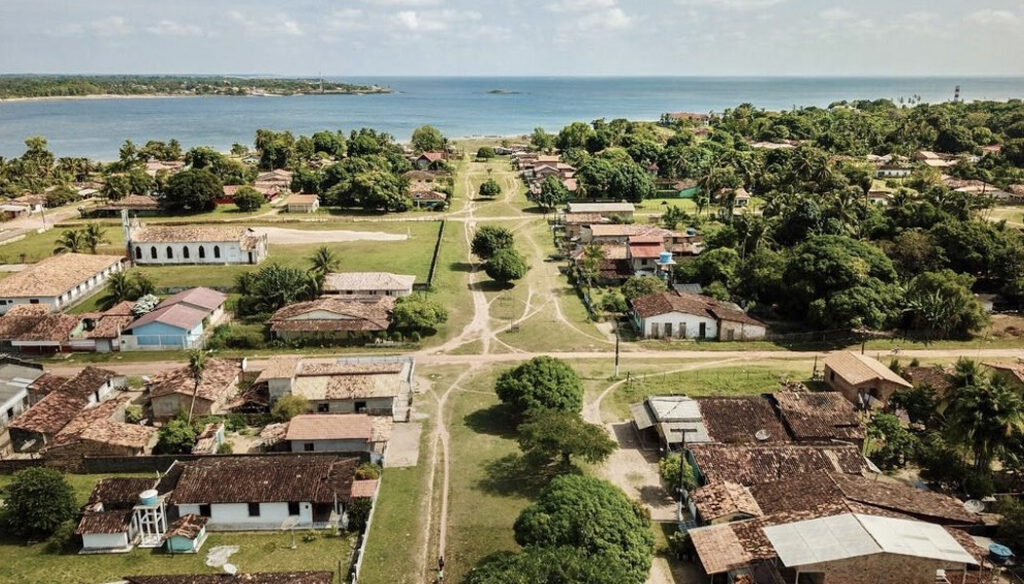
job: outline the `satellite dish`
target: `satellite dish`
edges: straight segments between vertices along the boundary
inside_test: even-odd
[[[229,563],[225,563],[222,568],[225,573],[229,575],[233,575],[237,574],[238,568],[234,565]]]
[[[966,510],[972,513],[980,513],[984,510],[985,506],[984,502],[977,500],[971,499],[964,502],[963,504]]]
[[[300,520],[299,516],[291,516],[283,520],[280,528],[282,531],[286,531],[292,529],[297,526]]]
[[[770,436],[769,432],[765,429],[759,429],[755,434],[755,438],[759,441],[763,442],[769,440]]]

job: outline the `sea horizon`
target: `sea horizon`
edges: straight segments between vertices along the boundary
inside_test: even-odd
[[[951,100],[958,85],[964,101],[1024,98],[1024,76],[832,76],[323,76],[327,80],[387,86],[392,93],[365,95],[306,95],[285,97],[225,96],[104,97],[37,99],[0,102],[0,156],[11,157],[22,154],[26,137],[42,135],[58,156],[83,156],[100,160],[116,159],[119,147],[127,138],[141,144],[149,140],[178,139],[185,148],[204,145],[227,151],[234,142],[250,145],[258,127],[308,134],[322,129],[347,131],[367,127],[386,132],[405,142],[417,126],[432,124],[451,138],[525,135],[540,126],[553,133],[572,121],[623,118],[650,122],[672,111],[719,112],[747,102],[760,109],[781,111],[799,107],[824,107],[836,101],[913,98],[932,103]]]

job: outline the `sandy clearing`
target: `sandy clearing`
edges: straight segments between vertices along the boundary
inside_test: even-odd
[[[267,234],[269,243],[279,245],[300,244],[333,243],[359,241],[403,241],[408,239],[408,235],[382,232],[339,230],[305,230],[268,227],[255,228],[258,233]]]

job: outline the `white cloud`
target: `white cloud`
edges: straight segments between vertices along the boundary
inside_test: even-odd
[[[336,31],[349,31],[364,30],[369,28],[369,20],[366,15],[362,10],[354,8],[335,10],[326,20],[327,27],[331,30]]]
[[[153,35],[162,36],[199,36],[203,34],[203,29],[197,25],[181,23],[175,21],[163,19],[152,25],[144,27],[145,32]]]
[[[855,13],[840,7],[835,7],[820,12],[819,15],[823,20],[830,21],[838,21],[849,20],[855,18]]]
[[[93,20],[86,23],[68,23],[57,27],[53,33],[62,36],[78,36],[83,35],[101,37],[111,37],[131,35],[135,32],[134,26],[125,18],[121,16],[110,16]]]
[[[238,11],[229,11],[228,17],[242,27],[243,31],[249,34],[270,36],[275,35],[301,36],[303,32],[298,22],[283,13],[257,17],[248,16]]]
[[[993,9],[989,8],[976,11],[966,16],[965,20],[971,23],[983,26],[1016,26],[1022,23],[1021,17],[1011,11],[998,9]]]
[[[440,5],[443,0],[362,0],[364,3],[379,6],[402,6],[409,7],[432,6]]]
[[[548,6],[548,10],[555,12],[574,12],[613,8],[617,6],[617,0],[559,0]]]
[[[787,0],[675,0],[676,4],[689,7],[700,7],[715,8],[733,10],[758,10],[781,4]]]
[[[622,30],[630,28],[634,23],[636,19],[625,13],[620,7],[613,7],[608,9],[592,12],[582,17],[576,21],[575,25],[577,29],[582,31],[605,30]]]
[[[445,10],[437,11],[427,11],[405,10],[395,14],[392,21],[399,26],[409,31],[420,32],[435,32],[448,30],[452,24],[461,24],[471,21],[480,21],[483,17],[481,13],[474,11]]]

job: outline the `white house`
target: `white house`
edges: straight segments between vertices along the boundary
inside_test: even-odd
[[[128,244],[135,262],[140,265],[227,264],[258,264],[266,258],[268,251],[268,239],[266,234],[260,234],[250,228],[239,226],[184,225],[180,226],[142,226],[134,225],[125,227]]]
[[[412,294],[415,276],[409,275],[400,275],[383,272],[349,272],[345,273],[330,273],[325,276],[323,288],[323,295],[355,296],[372,297],[382,296],[401,297]]]
[[[296,416],[289,421],[285,438],[292,452],[330,452],[343,453],[366,452],[371,453],[371,461],[377,462],[381,461],[390,431],[392,420],[389,416],[372,416],[365,414],[305,414]]]
[[[676,291],[669,291],[637,298],[632,301],[632,321],[641,337],[646,338],[745,340],[764,339],[767,325],[749,316],[735,305],[700,295]]]
[[[161,527],[162,514],[158,516],[157,524],[142,525],[142,519],[148,516],[147,509],[137,513],[136,507],[146,507],[140,496],[144,493],[154,494],[151,490],[157,481],[153,478],[107,478],[96,482],[75,533],[82,537],[82,554],[127,552],[142,542],[143,533]],[[156,547],[157,539],[149,538],[145,547]]]
[[[273,456],[215,457],[174,463],[158,486],[160,493],[169,492],[168,503],[173,509],[170,514],[176,516],[195,515],[208,518],[207,528],[212,531],[279,530],[286,520],[294,521],[296,528],[323,528],[329,525],[332,515],[341,516],[351,499],[355,472],[362,459],[356,457],[289,454]]]
[[[40,365],[5,355],[0,355],[0,433],[14,419],[28,407],[28,386],[44,374],[42,365]]]
[[[122,257],[115,256],[68,253],[52,256],[29,266],[25,270],[14,273],[0,281],[0,314],[4,314],[13,306],[19,304],[45,304],[51,310],[57,310],[76,304],[104,285],[110,275],[122,269]]]

